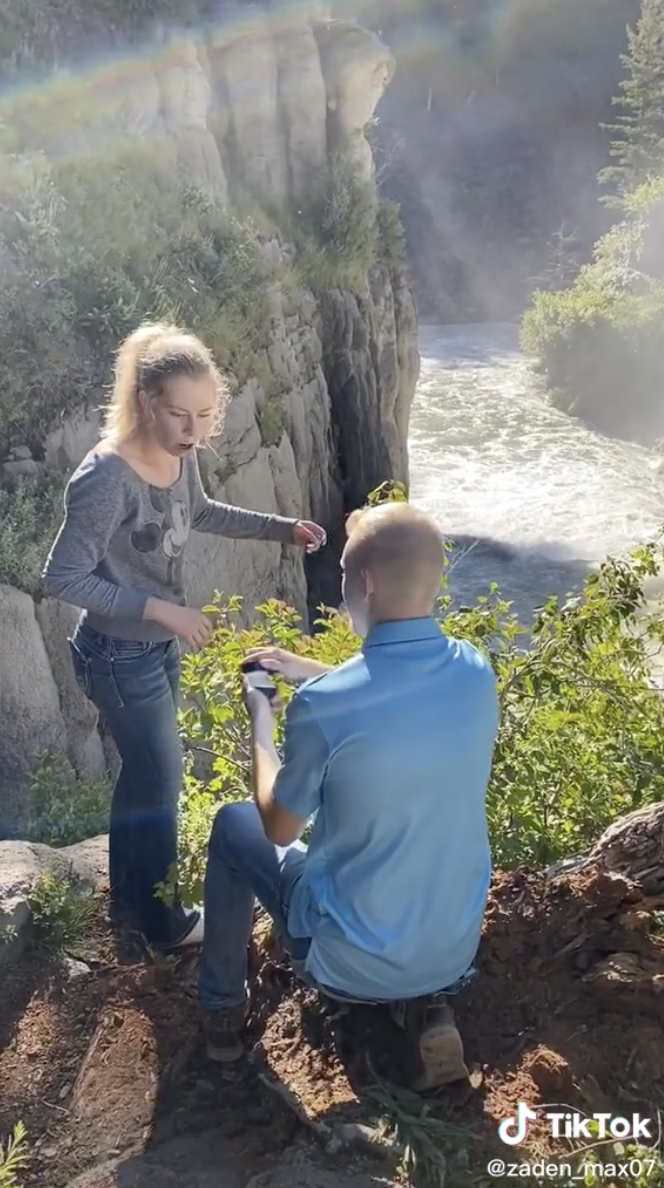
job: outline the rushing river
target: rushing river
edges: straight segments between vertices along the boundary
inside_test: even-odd
[[[601,436],[547,405],[538,381],[519,352],[517,327],[500,324],[422,327],[420,341],[422,371],[410,423],[411,500],[432,512],[444,533],[464,546],[450,576],[450,588],[458,602],[471,602],[494,580],[525,622],[547,595],[578,589],[589,569],[609,553],[617,554],[658,532],[664,522],[664,474],[653,451]]]

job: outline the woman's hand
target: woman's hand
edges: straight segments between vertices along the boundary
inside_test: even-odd
[[[265,670],[279,673],[288,680],[299,681],[307,680],[331,671],[331,667],[323,664],[311,658],[303,657],[276,646],[267,646],[253,649],[247,653],[246,659],[258,662]]]
[[[298,521],[295,526],[293,535],[294,543],[305,548],[310,553],[315,552],[327,543],[327,535],[325,530],[320,526],[313,522],[307,521]]]
[[[192,649],[198,650],[206,644],[211,636],[214,624],[210,618],[200,610],[176,605],[157,599],[149,599],[146,608],[144,617],[162,627],[180,638]]]

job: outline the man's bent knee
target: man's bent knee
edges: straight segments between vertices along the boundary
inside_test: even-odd
[[[213,824],[210,842],[210,848],[216,851],[234,852],[245,840],[254,835],[257,828],[263,833],[261,820],[256,805],[252,802],[239,802],[223,805],[217,813]]]

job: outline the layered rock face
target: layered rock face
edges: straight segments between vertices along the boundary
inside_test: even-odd
[[[232,393],[222,437],[201,461],[209,494],[241,506],[319,520],[326,526],[331,543],[326,555],[304,561],[297,551],[270,544],[194,536],[190,543],[190,599],[200,606],[217,590],[243,595],[247,613],[266,598],[278,597],[295,606],[307,622],[308,609],[338,595],[338,552],[345,513],[386,477],[407,481],[407,427],[419,365],[414,304],[405,277],[397,266],[374,265],[362,293],[334,289],[317,300],[302,290],[294,301],[277,280],[270,288],[270,316],[263,372]],[[47,120],[31,122],[31,146],[47,154],[84,147],[101,130],[131,132],[158,142],[175,164],[222,203],[241,208],[242,195],[296,212],[316,175],[339,148],[350,148],[367,182],[373,178],[373,160],[363,131],[395,69],[392,56],[377,36],[346,22],[325,22],[315,9],[279,19],[254,6],[231,11],[200,34],[156,28],[138,69],[97,78],[88,96],[95,119],[59,118],[57,136]],[[0,584],[0,614],[4,626],[0,648],[0,833],[22,819],[22,790],[36,754],[58,753],[78,771],[98,774],[107,764],[95,713],[81,695],[71,673],[67,641],[78,612]],[[99,414],[88,409],[61,420],[35,450],[22,446],[4,460],[4,477],[74,468],[98,438]],[[266,386],[279,392],[280,423],[265,431]],[[275,235],[261,246],[276,264],[293,252]]]

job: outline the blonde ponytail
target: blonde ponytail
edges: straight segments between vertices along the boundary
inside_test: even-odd
[[[209,350],[197,337],[173,325],[158,323],[144,323],[123,341],[116,354],[112,397],[106,409],[102,432],[103,438],[116,444],[132,437],[144,427],[145,414],[138,394],[144,392],[149,402],[157,400],[163,395],[165,381],[179,375],[197,375],[210,374],[214,379],[218,395],[218,414],[208,436],[212,437],[220,431],[228,390]]]

